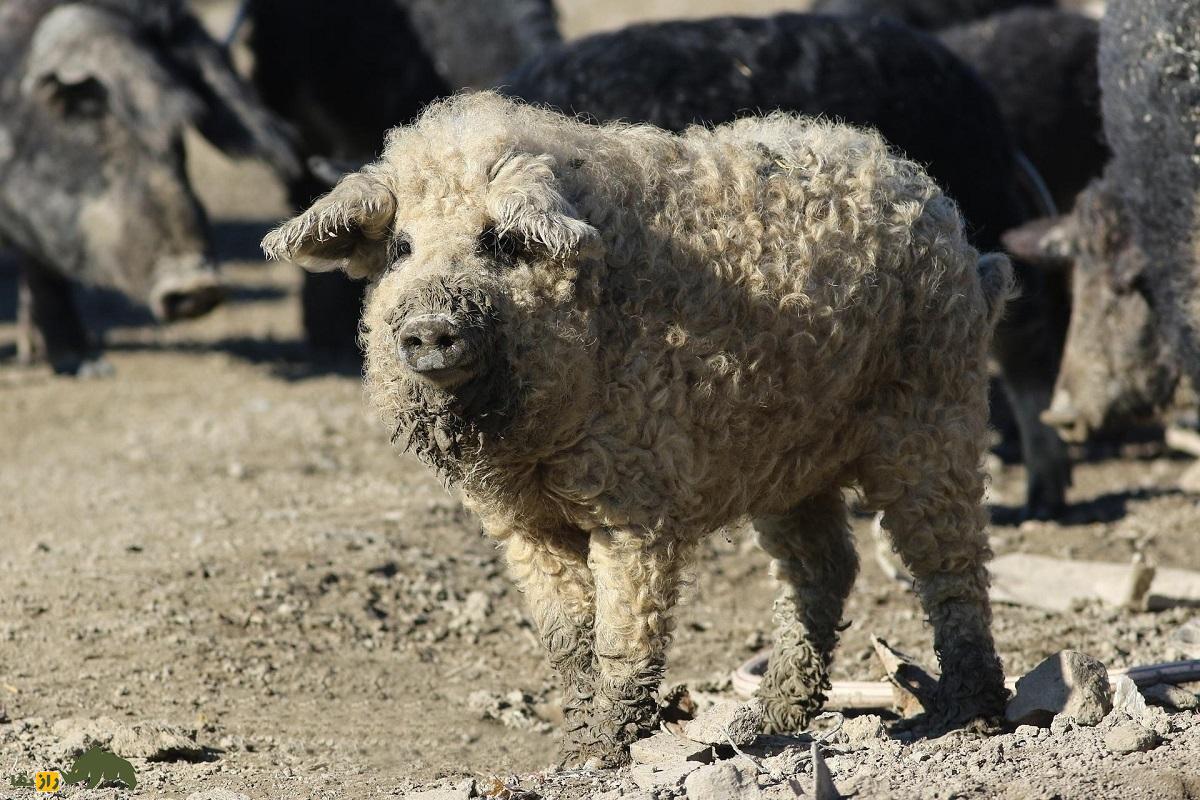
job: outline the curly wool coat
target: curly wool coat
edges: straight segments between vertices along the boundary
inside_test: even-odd
[[[853,485],[878,509],[918,581],[942,662],[941,724],[999,713],[1005,693],[989,630],[981,457],[986,437],[986,356],[991,330],[1011,286],[1011,269],[1002,257],[977,258],[955,207],[917,165],[890,154],[878,134],[781,114],[673,135],[649,126],[593,126],[483,92],[432,105],[414,125],[392,131],[383,156],[264,241],[266,252],[317,268],[343,267],[374,280],[364,317],[368,391],[395,437],[463,490],[490,535],[504,543],[511,568],[529,597],[545,644],[564,681],[574,755],[619,763],[629,742],[651,727],[681,571],[702,535],[751,516],[786,588],[776,609],[780,632],[762,693],[769,728],[796,730],[822,705],[839,616],[857,566],[841,489]],[[397,331],[406,318],[434,311],[455,317],[477,353],[477,377],[447,392],[409,371],[398,352]]]

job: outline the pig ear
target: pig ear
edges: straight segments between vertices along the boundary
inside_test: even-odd
[[[263,250],[269,259],[293,261],[312,271],[344,270],[353,277],[368,278],[380,274],[387,265],[387,240],[396,210],[395,196],[381,182],[364,172],[356,172],[344,177],[333,190],[315,202],[307,211],[287,222],[266,236],[262,243]]]
[[[237,74],[225,51],[207,32],[192,14],[185,12],[180,15],[172,28],[169,46],[172,72],[201,103],[194,122],[202,135],[228,155],[257,157],[267,162],[286,177],[294,177],[300,174],[301,166],[294,149],[292,135],[285,125],[261,104],[252,88]]]
[[[581,218],[569,201],[560,193],[553,169],[555,161],[551,155],[509,154],[500,159],[490,170],[486,204],[488,211],[494,220],[497,234],[513,233],[524,239],[528,245],[545,250],[552,258],[563,259],[579,254],[599,244],[600,238],[597,230]]]
[[[1062,271],[1071,268],[1075,254],[1075,220],[1069,215],[1036,219],[1005,232],[1001,237],[1004,247],[1012,256],[1047,270]]]
[[[41,20],[31,39],[21,90],[29,97],[45,91],[53,100],[63,93],[70,93],[93,82],[104,87],[107,107],[126,124],[136,129],[142,137],[162,148],[169,147],[180,126],[194,115],[198,107],[196,98],[175,81],[155,50],[137,39],[128,22],[105,10],[77,3],[69,3],[54,9]]]

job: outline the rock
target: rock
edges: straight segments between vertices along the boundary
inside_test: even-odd
[[[536,732],[549,732],[553,726],[537,714],[532,696],[519,690],[512,691],[505,695],[484,690],[478,690],[471,693],[467,699],[468,707],[479,714],[482,719],[497,721],[509,728],[520,730],[532,730]]]
[[[1064,650],[1046,659],[1031,671],[1017,681],[1014,695],[1007,705],[1006,716],[1011,723],[1049,726],[1056,714],[1064,714],[1073,718],[1077,724],[1087,726],[1097,725],[1112,707],[1107,671],[1101,662],[1085,654],[1076,651]]]
[[[221,788],[217,788],[193,792],[187,796],[185,800],[250,800],[249,796],[244,794],[227,789]]]
[[[850,718],[844,721],[841,728],[841,732],[848,744],[865,744],[872,741],[886,739],[887,734],[881,717],[871,714]]]
[[[1120,676],[1115,683],[1115,689],[1113,697],[1112,710],[1119,715],[1123,715],[1135,721],[1141,722],[1147,718],[1149,711],[1145,700],[1133,680],[1126,676]]]
[[[684,786],[688,800],[756,800],[761,797],[761,791],[757,784],[757,770],[752,766],[739,759],[718,763],[700,768],[688,775],[684,782]]]
[[[1041,729],[1035,726],[1027,725],[1019,725],[1014,732],[1014,736],[1019,740],[1036,740],[1038,734]],[[1054,723],[1052,719],[1051,725]]]
[[[59,721],[52,726],[52,733],[61,739],[56,753],[65,759],[76,756],[94,747],[100,747],[122,758],[143,758],[156,761],[197,760],[206,755],[206,749],[196,741],[194,732],[162,722],[143,721],[126,724],[107,717],[94,719],[70,718]]]
[[[1068,715],[1064,714],[1059,714],[1054,716],[1050,726],[1051,733],[1058,735],[1069,732],[1076,727],[1074,719]]]
[[[637,764],[631,768],[631,777],[633,781],[639,788],[648,790],[663,787],[675,787],[681,784],[689,774],[703,766],[699,761],[685,761],[681,763],[667,763]]]
[[[709,745],[721,745],[728,744],[730,740],[739,747],[747,745],[754,741],[763,724],[763,710],[760,702],[756,698],[747,702],[725,701],[718,703],[694,719],[683,724],[683,733],[689,740]]]
[[[1194,693],[1180,687],[1169,684],[1157,684],[1142,689],[1142,694],[1148,702],[1176,710],[1193,710],[1200,709],[1200,698]]]
[[[712,761],[712,751],[711,746],[678,737],[666,732],[661,732],[630,744],[630,759],[636,764],[650,765],[671,764],[679,764],[685,762],[708,763]]]
[[[1149,730],[1134,722],[1122,722],[1107,732],[1104,738],[1105,744],[1112,753],[1119,754],[1126,754],[1136,752],[1145,752],[1153,749],[1161,743],[1161,738],[1153,731]]]
[[[439,788],[410,792],[403,795],[406,800],[468,800],[472,797],[473,793],[472,789],[466,789],[459,787],[452,787],[450,788]]]
[[[1187,655],[1193,658],[1200,658],[1200,617],[1195,617],[1178,628],[1173,637]]]
[[[813,765],[814,786],[813,795],[816,800],[842,800],[842,796],[837,789],[820,750],[820,746],[817,742],[813,742],[811,750]]]

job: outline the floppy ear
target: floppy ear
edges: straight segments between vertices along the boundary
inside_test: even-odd
[[[533,247],[540,247],[554,258],[561,259],[578,254],[599,243],[599,232],[581,218],[569,202],[560,194],[553,168],[555,161],[551,155],[514,154],[510,153],[501,158],[490,170],[486,206],[499,234],[515,233]]]
[[[176,130],[199,112],[199,99],[173,78],[153,48],[139,41],[127,21],[103,9],[71,2],[52,10],[39,23],[31,39],[21,90],[27,97],[42,94],[53,104],[70,104],[72,97],[83,91],[103,90],[104,106],[145,140],[161,148],[169,147]]]
[[[333,190],[318,200],[307,210],[270,233],[262,240],[262,249],[269,259],[293,261],[312,271],[326,271],[339,268],[356,278],[374,277],[387,267],[387,238],[396,210],[396,201],[390,190],[375,178],[364,172],[355,172],[343,178]]]

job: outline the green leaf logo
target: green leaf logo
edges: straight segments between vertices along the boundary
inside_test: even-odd
[[[86,788],[95,789],[103,783],[123,783],[128,789],[134,789],[137,785],[136,773],[130,762],[95,746],[80,756],[64,777],[68,785],[83,784]]]

